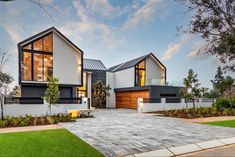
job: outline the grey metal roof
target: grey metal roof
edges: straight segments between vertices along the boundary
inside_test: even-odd
[[[106,70],[106,68],[103,63],[99,60],[91,59],[84,59],[83,62],[83,69],[86,70]]]
[[[110,72],[114,72],[126,69],[132,67],[133,67],[141,61],[148,57],[149,56],[151,56],[156,59],[158,63],[160,63],[166,70],[166,68],[156,57],[153,53],[150,53],[145,55],[134,59],[123,63],[117,65],[109,68],[108,71]]]
[[[108,70],[109,72],[113,72],[129,68],[134,66],[142,60],[146,58],[146,57],[150,55],[151,54],[147,54],[147,55],[142,56],[129,61],[125,62],[121,64],[119,64],[115,66],[109,68]]]

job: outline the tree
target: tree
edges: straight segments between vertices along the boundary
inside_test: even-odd
[[[102,103],[105,102],[107,96],[109,97],[110,95],[109,91],[111,90],[110,86],[108,86],[110,85],[106,86],[102,83],[103,82],[99,80],[99,81],[96,82],[93,86],[93,97],[94,101],[96,104],[96,106],[102,107]]]
[[[10,93],[9,95],[12,97],[20,97],[21,95],[21,90],[19,86],[17,85],[15,86],[14,87]]]
[[[45,1],[41,0],[26,0],[33,4],[37,5],[47,16],[53,20],[54,20],[51,14],[48,10],[48,8],[52,9],[58,13],[61,14],[59,10],[54,6]],[[0,0],[0,1],[7,2],[16,1],[14,0]]]
[[[209,92],[209,96],[207,97],[211,98],[215,98],[214,99],[219,97],[220,96],[220,92],[216,89],[211,89]]]
[[[59,87],[59,80],[53,76],[52,77],[48,77],[49,83],[48,81],[48,86],[44,94],[44,97],[46,101],[47,102],[50,109],[50,116],[51,114],[51,106],[56,104],[58,102],[60,94]]]
[[[187,99],[192,99],[193,103],[193,117],[195,114],[195,107],[196,109],[195,102],[195,98],[199,97],[200,95],[200,90],[199,88],[200,84],[198,79],[197,78],[197,74],[194,74],[193,70],[191,69],[189,69],[187,77],[183,79],[183,83],[185,87],[185,89],[181,94]]]
[[[232,99],[231,94],[231,90],[234,84],[234,79],[230,76],[228,76],[218,84],[217,87],[222,93],[226,91],[230,92],[229,93],[230,106],[232,107],[231,104]]]
[[[184,5],[188,8],[187,13],[192,13],[192,17],[189,24],[184,32],[199,36],[206,41],[203,47],[205,51],[217,57],[224,65],[224,69],[228,70],[235,71],[235,61],[234,63],[235,55],[235,8],[235,0],[175,0],[179,2]],[[177,28],[179,31],[182,27],[182,26]]]
[[[219,83],[223,80],[224,80],[223,72],[220,66],[218,66],[217,71],[215,75],[214,80],[211,80],[212,83],[214,88],[216,88]]]
[[[10,89],[9,84],[11,84],[13,80],[12,76],[8,74],[1,71],[0,72],[0,97],[1,101],[0,99],[1,103],[0,101],[1,105],[1,119],[5,118],[4,117],[4,111],[3,113],[4,105],[4,98],[8,93],[9,95]]]
[[[207,97],[209,95],[208,91],[209,89],[205,87],[201,87],[200,90],[201,96],[203,97]]]

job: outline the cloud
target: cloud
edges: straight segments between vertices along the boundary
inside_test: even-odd
[[[18,42],[22,41],[23,38],[20,32],[21,32],[19,27],[18,29],[16,26],[5,24],[3,27],[9,35],[14,43],[18,43]]]
[[[181,37],[179,42],[175,43],[173,43],[169,44],[168,48],[167,49],[164,53],[162,57],[162,60],[169,60],[173,55],[177,54],[184,44],[188,43],[192,38],[192,35],[187,34],[185,35],[184,35]]]
[[[145,2],[145,4],[141,7],[136,6],[138,5],[133,5],[133,7],[137,8],[135,12],[134,12],[129,16],[127,20],[123,25],[123,27],[125,30],[130,29],[134,27],[150,21],[153,17],[157,17],[153,15],[156,13],[157,9],[162,7],[163,1],[164,0],[148,0],[143,2]]]

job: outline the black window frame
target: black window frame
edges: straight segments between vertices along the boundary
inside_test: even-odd
[[[20,80],[23,81],[28,82],[26,81],[41,82],[47,82],[49,81],[44,81],[44,59],[44,55],[48,55],[52,57],[52,76],[53,74],[53,43],[54,45],[53,40],[53,33],[51,32],[49,33],[48,33],[42,36],[41,37],[31,41],[28,43],[21,46],[20,49],[21,53],[20,58],[21,65],[20,63],[21,68],[20,66],[21,71],[20,69],[21,76]],[[24,52],[31,53],[31,80],[24,80],[24,77],[22,77],[22,65],[24,57]],[[42,79],[43,81],[40,81],[34,80],[34,54],[41,54],[42,56],[42,62],[43,72],[42,70],[43,79]],[[52,37],[52,52],[46,51],[44,51],[34,50],[34,45],[33,43],[38,40],[41,40],[42,38],[42,49],[44,49],[44,37],[49,36],[47,35],[51,35]],[[31,49],[24,49],[23,47],[27,46],[30,45],[31,45]]]

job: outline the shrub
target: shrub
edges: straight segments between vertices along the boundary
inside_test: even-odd
[[[9,127],[17,127],[28,126],[45,125],[52,124],[56,124],[60,122],[70,122],[75,121],[72,117],[72,115],[70,114],[56,114],[58,115],[49,116],[31,117],[33,116],[27,115],[24,117],[20,116],[18,117],[14,117],[6,116],[4,120],[0,120],[0,128]]]
[[[214,104],[212,105],[215,107],[219,110],[223,109],[224,108],[230,108],[230,104],[228,100],[224,98],[218,98]]]

